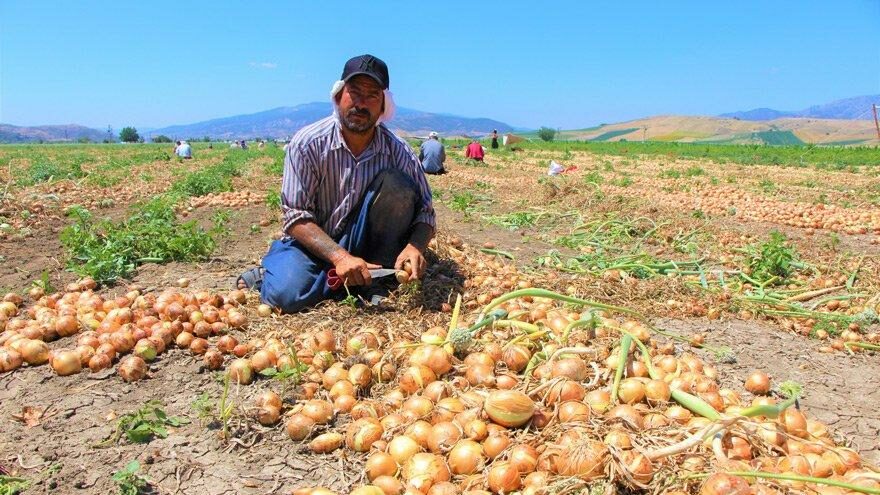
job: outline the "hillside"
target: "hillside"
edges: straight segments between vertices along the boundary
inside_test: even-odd
[[[871,110],[872,104],[880,104],[880,95],[866,95],[838,100],[824,104],[811,106],[805,109],[796,111],[783,111],[766,108],[761,108],[745,111],[741,111],[722,114],[719,116],[730,118],[753,121],[765,121],[788,117],[793,118],[837,119],[854,120],[868,120],[873,118]]]
[[[146,136],[163,134],[172,138],[198,138],[209,136],[215,139],[289,138],[295,131],[308,124],[330,115],[332,110],[329,101],[303,104],[293,107],[281,107],[258,113],[233,116],[190,124],[173,126],[153,130]],[[502,122],[484,118],[471,118],[445,114],[433,113],[398,107],[395,117],[389,124],[390,128],[404,135],[425,135],[432,130],[444,135],[484,135],[496,129],[500,132],[510,132],[512,127]]]
[[[50,125],[29,127],[0,124],[0,142],[9,143],[44,142],[76,142],[84,138],[94,142],[101,142],[109,137],[106,132],[74,124],[64,125]]]
[[[857,120],[841,120],[806,118],[780,118],[762,122],[750,121],[728,118],[697,116],[656,116],[647,118],[579,130],[561,132],[558,139],[569,140],[613,141],[640,141],[644,140],[738,144],[800,144],[807,143],[833,145],[878,144],[873,121]]]

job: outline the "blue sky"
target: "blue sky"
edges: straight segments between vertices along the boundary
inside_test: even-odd
[[[762,107],[792,110],[851,96],[880,93],[880,0],[809,1],[467,2],[164,2],[0,0],[0,122],[21,125],[79,123],[98,128],[129,126],[158,127],[324,100],[347,57],[371,52],[389,63],[392,90],[399,105],[428,111],[497,119],[516,126],[576,128],[658,114],[711,114]]]

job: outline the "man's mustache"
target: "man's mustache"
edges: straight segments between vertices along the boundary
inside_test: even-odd
[[[348,116],[356,115],[360,115],[364,116],[368,118],[372,116],[371,115],[368,109],[364,109],[352,108],[347,113]]]

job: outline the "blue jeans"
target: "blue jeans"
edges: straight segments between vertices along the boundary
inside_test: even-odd
[[[418,188],[411,178],[398,169],[388,169],[379,173],[369,185],[359,207],[354,209],[341,236],[334,239],[341,247],[353,255],[364,258],[368,262],[392,268],[397,257],[406,245],[419,202]],[[333,266],[310,253],[298,240],[287,237],[273,242],[262,261],[264,272],[261,290],[261,298],[263,302],[289,313],[300,311],[326,299],[346,296],[345,290],[334,292],[327,285],[327,271]]]

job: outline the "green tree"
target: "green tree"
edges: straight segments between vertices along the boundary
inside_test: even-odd
[[[137,142],[141,139],[139,135],[134,127],[124,127],[120,132],[119,137],[121,141],[131,143]]]
[[[160,135],[152,138],[152,142],[155,143],[171,143],[172,141],[170,138],[164,135]]]
[[[550,142],[554,140],[556,134],[556,130],[551,128],[545,127],[540,127],[537,132],[538,137],[544,141]]]

